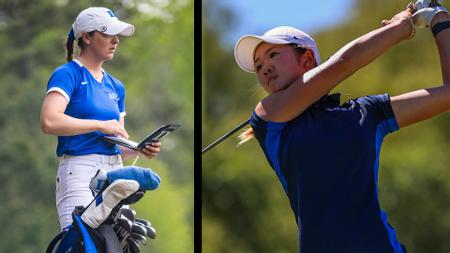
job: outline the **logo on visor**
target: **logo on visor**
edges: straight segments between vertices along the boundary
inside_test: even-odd
[[[113,12],[109,10],[110,11],[107,11],[111,18],[112,17],[116,17],[114,13]]]
[[[103,32],[107,31],[107,27],[105,26],[101,26],[99,30],[99,31],[103,33]]]

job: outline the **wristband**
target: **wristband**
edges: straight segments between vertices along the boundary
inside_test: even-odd
[[[431,29],[434,36],[435,37],[436,37],[438,33],[445,29],[450,28],[450,21],[442,21],[444,22],[440,22],[433,26],[432,29]]]

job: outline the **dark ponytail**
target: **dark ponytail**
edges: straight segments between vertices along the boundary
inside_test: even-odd
[[[73,46],[75,38],[73,29],[72,28],[68,34],[66,44],[66,50],[67,52],[66,59],[68,62],[72,60],[73,60]]]
[[[243,132],[239,134],[238,138],[239,142],[237,145],[237,147],[238,147],[254,137],[254,132],[252,128],[253,127],[247,127]]]
[[[73,60],[74,45],[75,37],[73,29],[71,29],[71,30],[68,34],[66,44],[66,50],[67,52],[66,59],[68,62],[72,60]],[[79,37],[77,41],[77,45],[79,49],[83,49],[84,47],[84,45],[82,37]],[[91,37],[94,35],[95,31],[96,30],[89,32],[86,33],[90,36]]]

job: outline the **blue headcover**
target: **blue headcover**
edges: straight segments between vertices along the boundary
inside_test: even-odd
[[[155,173],[151,170],[147,168],[143,168],[135,166],[127,166],[122,168],[110,171],[108,171],[107,176],[108,182],[111,183],[118,179],[134,180],[138,182],[140,186],[139,191],[153,190],[159,187],[160,181],[160,177]]]

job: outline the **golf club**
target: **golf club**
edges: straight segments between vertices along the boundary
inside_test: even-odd
[[[248,119],[240,124],[224,135],[206,147],[202,149],[202,154],[206,153],[207,151],[211,149],[218,144],[233,134],[237,131],[241,129],[249,123],[250,119]]]
[[[442,4],[443,0],[431,0],[429,6],[431,7],[438,6]]]
[[[147,233],[146,232],[147,237],[152,238],[150,239],[155,239],[156,235],[156,232],[154,228],[152,226],[151,228],[151,223],[145,220],[136,218],[136,223],[143,226],[145,228]]]

